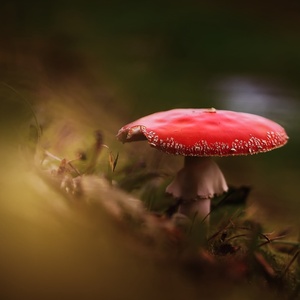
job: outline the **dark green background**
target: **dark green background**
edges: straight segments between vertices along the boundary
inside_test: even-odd
[[[44,189],[43,196],[26,188],[39,179],[35,177],[30,182],[19,161],[19,143],[28,137],[27,122],[33,116],[23,98],[31,103],[44,130],[43,142],[56,156],[72,158],[77,150],[89,143],[93,130],[100,128],[104,133],[106,143],[116,152],[120,152],[120,167],[131,160],[152,158],[153,150],[145,145],[120,145],[115,140],[115,135],[121,126],[139,117],[156,111],[178,107],[212,107],[250,112],[266,116],[282,124],[287,130],[290,140],[285,147],[269,153],[254,156],[217,159],[229,183],[235,185],[245,184],[253,187],[249,201],[260,207],[255,217],[266,222],[270,229],[297,226],[300,206],[299,199],[300,162],[299,158],[300,110],[300,4],[296,1],[252,1],[248,3],[237,1],[155,1],[7,1],[1,4],[0,16],[1,150],[3,160],[1,175],[2,192],[1,199],[1,234],[6,238],[1,247],[1,283],[13,294],[22,295],[22,288],[30,297],[35,280],[50,290],[52,281],[56,284],[61,280],[62,284],[54,287],[52,291],[72,291],[73,280],[80,291],[97,286],[97,279],[101,279],[101,287],[105,286],[106,271],[109,275],[108,286],[104,293],[118,295],[114,282],[123,282],[120,294],[124,295],[126,284],[131,287],[128,295],[156,297],[162,289],[164,296],[174,298],[192,290],[188,282],[181,290],[176,273],[166,271],[166,276],[172,275],[170,282],[159,276],[156,268],[148,265],[149,277],[140,268],[141,262],[122,252],[119,240],[119,231],[111,233],[106,220],[96,223],[104,241],[99,243],[90,234],[90,227],[82,227],[77,215],[66,221],[60,216],[58,224],[55,216],[48,212],[48,200],[54,198],[51,190]],[[218,282],[223,298],[227,289],[229,299],[237,295],[256,297],[255,290],[246,295],[237,288],[223,286]],[[175,157],[167,170],[173,175],[183,162]],[[68,271],[56,277],[58,266],[71,267],[72,277]],[[65,139],[64,132],[70,129],[78,133]],[[121,268],[128,268],[132,261],[133,272],[122,271],[117,277]],[[50,279],[38,276],[50,268]],[[23,272],[31,267],[34,261],[32,272],[26,277]],[[212,281],[209,291],[215,291],[215,285]],[[177,288],[168,293],[173,283]],[[14,289],[14,284],[21,289],[20,293]],[[23,246],[25,252],[18,252]],[[114,272],[109,273],[112,264]],[[154,289],[150,283],[154,279]],[[137,282],[137,290],[132,286]],[[74,249],[79,246],[79,253]]]

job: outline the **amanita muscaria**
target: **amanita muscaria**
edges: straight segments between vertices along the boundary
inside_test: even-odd
[[[147,140],[151,146],[166,153],[184,156],[184,166],[177,174],[174,179],[166,189],[167,193],[172,194],[175,198],[183,200],[178,211],[190,216],[196,213],[202,218],[210,213],[210,199],[227,191],[228,187],[225,179],[217,164],[210,158],[214,156],[226,156],[247,155],[265,152],[281,147],[287,143],[288,137],[283,127],[271,120],[252,114],[207,108],[209,109],[176,109],[155,113],[141,118],[122,127],[116,136],[122,143],[136,141]]]

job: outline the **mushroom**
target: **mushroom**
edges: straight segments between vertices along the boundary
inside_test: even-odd
[[[151,146],[166,153],[184,156],[184,166],[177,174],[172,182],[167,187],[165,191],[180,200],[179,212],[192,218],[195,214],[202,219],[210,214],[210,200],[216,195],[220,195],[229,190],[226,181],[219,167],[210,157],[215,156],[230,156],[254,154],[269,151],[287,144],[288,137],[283,127],[271,120],[252,114],[207,108],[209,109],[175,109],[156,113],[146,116],[126,125],[119,130],[117,137],[122,143],[136,141],[147,140]]]

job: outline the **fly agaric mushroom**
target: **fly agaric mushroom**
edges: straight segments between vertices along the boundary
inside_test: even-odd
[[[251,114],[210,108],[208,109],[176,109],[155,113],[137,120],[121,128],[116,136],[122,143],[136,141],[147,140],[151,146],[166,153],[185,156],[184,166],[177,174],[175,178],[166,189],[166,192],[181,200],[179,211],[191,217],[195,214],[202,218],[208,215],[210,211],[210,199],[227,191],[228,187],[225,179],[217,164],[210,158],[214,156],[227,156],[246,155],[266,152],[287,144],[288,137],[283,127],[276,123],[263,117]]]

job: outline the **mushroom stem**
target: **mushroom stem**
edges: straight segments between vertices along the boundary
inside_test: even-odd
[[[203,219],[210,214],[210,209],[211,201],[210,197],[205,199],[192,200],[185,202],[183,202],[179,207],[178,212],[184,215],[188,216],[192,218],[199,218]],[[209,220],[209,217],[207,217],[206,220]]]
[[[217,164],[209,157],[186,156],[184,162],[184,167],[179,171],[174,179],[166,189],[166,193],[172,194],[175,198],[183,200],[179,208],[180,212],[185,214],[189,217],[193,218],[195,215],[199,218],[204,218],[210,213],[210,199],[227,191],[228,187],[223,174]]]

